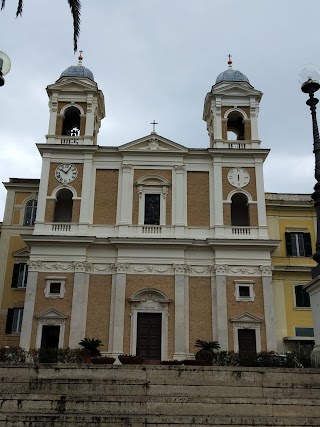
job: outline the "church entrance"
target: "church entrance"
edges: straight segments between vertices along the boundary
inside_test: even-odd
[[[59,344],[60,326],[43,325],[42,329],[41,348],[45,349],[49,349],[58,348]]]
[[[137,318],[137,341],[136,354],[139,355],[144,356],[146,359],[161,360],[161,338],[162,332],[161,328],[162,320],[162,313],[138,313]]]
[[[253,329],[239,329],[238,331],[239,353],[241,355],[252,354],[256,353],[256,337],[255,330]]]

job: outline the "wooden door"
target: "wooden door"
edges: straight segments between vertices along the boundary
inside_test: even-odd
[[[240,355],[247,354],[252,354],[256,353],[256,337],[255,330],[253,329],[239,329],[238,331],[239,353]]]
[[[143,356],[147,359],[161,360],[161,333],[162,313],[138,313],[137,322],[137,343],[136,354]]]
[[[42,330],[41,348],[47,349],[52,348],[58,348],[59,344],[60,326],[43,325]]]

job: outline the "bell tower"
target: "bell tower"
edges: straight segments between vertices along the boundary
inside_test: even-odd
[[[241,72],[233,69],[231,55],[229,55],[228,65],[228,69],[219,74],[211,90],[206,96],[204,104],[203,120],[207,122],[207,128],[210,140],[210,148],[259,148],[260,142],[258,128],[258,122],[259,104],[263,93],[255,89],[250,83],[248,78]]]
[[[101,120],[105,117],[104,98],[102,91],[98,89],[97,83],[95,82],[93,73],[87,68],[82,65],[83,58],[80,50],[77,66],[71,66],[61,73],[60,78],[53,84],[48,86],[47,91],[49,99],[50,116],[48,133],[46,137],[48,144],[71,145],[97,145],[97,137],[101,124]]]

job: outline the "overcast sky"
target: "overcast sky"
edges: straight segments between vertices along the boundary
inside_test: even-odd
[[[226,0],[82,0],[82,20],[79,46],[84,52],[83,65],[91,69],[100,88],[105,94],[106,112],[99,135],[99,145],[121,145],[150,133],[153,119],[159,122],[157,133],[187,147],[208,147],[209,141],[202,116],[204,99],[219,73],[227,68],[227,54],[232,54],[234,68],[244,73],[255,88],[263,92],[259,120],[260,134],[263,148],[272,148],[265,165],[265,190],[273,192],[310,193],[314,185],[311,117],[299,84],[299,71],[306,64],[320,65],[319,32],[320,0]],[[23,17],[15,19],[16,0],[7,0],[6,9],[0,13],[0,51],[4,51],[11,58],[12,66],[4,87],[0,88],[0,181],[8,181],[9,177],[40,178],[41,160],[35,143],[44,143],[48,127],[49,113],[46,86],[56,81],[63,70],[78,62],[73,53],[72,20],[67,0],[25,0]],[[0,188],[0,221],[3,214],[5,199],[5,188]]]

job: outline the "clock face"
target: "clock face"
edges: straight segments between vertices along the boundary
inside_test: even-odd
[[[72,182],[77,178],[78,172],[78,171],[75,165],[71,164],[61,164],[56,168],[55,173],[55,177],[60,183],[64,184]]]
[[[230,184],[235,187],[240,188],[245,187],[250,181],[250,176],[249,172],[242,168],[232,168],[228,173],[227,178]]]

